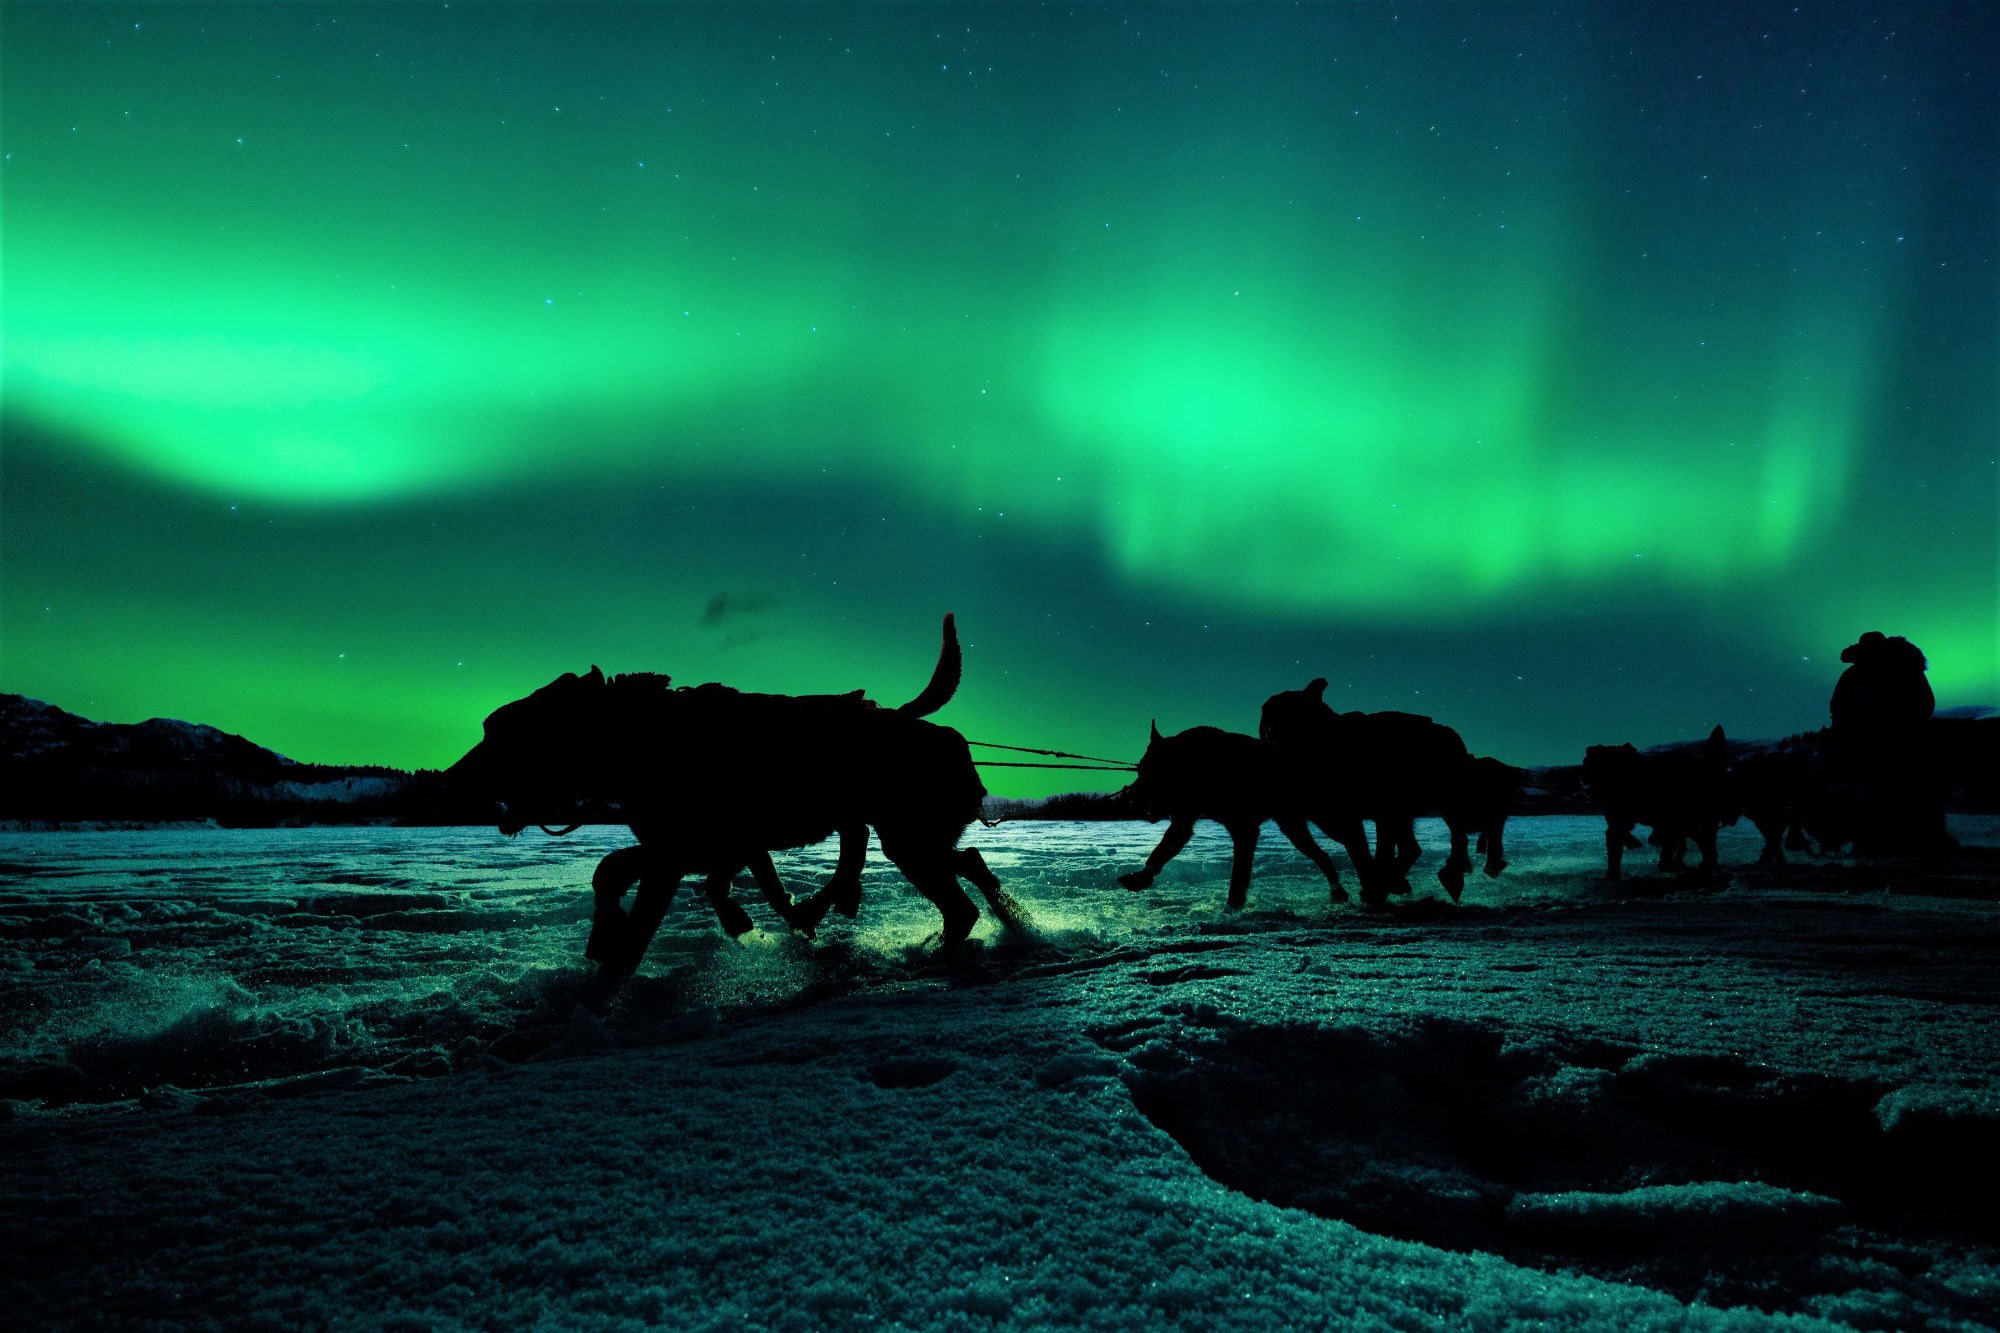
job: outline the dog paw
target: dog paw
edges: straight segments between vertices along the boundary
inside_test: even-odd
[[[966,945],[972,930],[979,920],[977,910],[964,914],[953,913],[947,916],[942,929],[942,948],[947,951],[952,951]]]
[[[1155,876],[1152,871],[1141,870],[1118,876],[1117,881],[1122,887],[1132,891],[1140,891],[1149,887],[1154,880]]]
[[[823,892],[795,904],[787,917],[788,924],[796,931],[808,938],[813,938],[831,906]]]

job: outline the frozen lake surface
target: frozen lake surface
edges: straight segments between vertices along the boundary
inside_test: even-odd
[[[1603,882],[1601,820],[1546,816],[1509,825],[1507,875],[1474,879],[1456,907],[1434,885],[1442,832],[1430,824],[1414,897],[1377,912],[1329,904],[1319,877],[1268,829],[1246,912],[1223,911],[1228,842],[1210,825],[1146,893],[1118,888],[1161,831],[1142,824],[1007,824],[968,832],[1033,923],[1018,935],[984,922],[961,957],[937,956],[937,913],[872,852],[859,920],[831,917],[815,942],[784,934],[746,883],[736,893],[763,929],[731,942],[689,885],[637,976],[614,988],[584,962],[589,870],[622,830],[504,839],[485,829],[179,830],[0,834],[0,1208],[13,1297],[54,1322],[202,1319],[800,1326],[873,1322],[919,1326],[1510,1322],[1669,1326],[1780,1310],[1865,1327],[1987,1327],[2000,1292],[2000,1041],[1999,820],[1957,819],[1969,856],[1949,869],[1812,861],[1711,889],[1646,876]],[[797,894],[831,873],[831,845],[778,858]],[[1724,831],[1725,865],[1755,858],[1748,829]]]
[[[475,1064],[483,1054],[517,1060],[583,1001],[620,1037],[746,1008],[782,1007],[857,989],[952,984],[954,970],[936,958],[938,915],[871,846],[862,914],[854,922],[831,916],[813,944],[789,935],[742,876],[735,893],[761,928],[739,942],[723,937],[696,885],[685,884],[637,979],[618,995],[600,994],[581,952],[589,915],[588,874],[601,854],[631,841],[623,829],[591,828],[558,840],[533,832],[509,840],[487,829],[348,828],[241,830],[196,829],[0,834],[0,1096],[53,1105],[113,1102],[157,1088],[206,1089],[343,1069],[427,1075]],[[1619,886],[1603,882],[1602,821],[1578,816],[1515,820],[1508,832],[1509,871],[1498,881],[1475,874],[1454,911],[1433,879],[1445,837],[1435,820],[1418,827],[1427,852],[1410,877],[1418,893],[1385,915],[1330,905],[1321,879],[1267,827],[1246,912],[1223,909],[1229,843],[1219,827],[1205,822],[1184,854],[1143,894],[1118,888],[1115,874],[1139,865],[1164,826],[1129,823],[1013,823],[967,833],[1038,927],[1033,949],[1002,939],[989,915],[974,937],[1008,956],[966,961],[969,973],[1157,947],[1192,933],[1314,929],[1371,936],[1410,927],[1458,941],[1468,926],[1514,922],[1524,913],[1583,909],[1702,891],[1640,875]],[[831,875],[834,845],[780,855],[780,873],[799,896]],[[1723,833],[1725,864],[1753,861],[1758,843],[1747,827]],[[2000,842],[2000,820],[1960,820],[1966,841]],[[1828,879],[1808,861],[1790,877],[1816,889]]]

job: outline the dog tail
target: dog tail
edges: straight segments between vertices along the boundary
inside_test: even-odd
[[[944,706],[954,695],[962,676],[962,655],[952,613],[946,613],[943,623],[943,633],[940,655],[930,680],[920,694],[894,711],[917,717],[929,715]]]

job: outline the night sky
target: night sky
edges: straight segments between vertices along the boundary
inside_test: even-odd
[[[1149,724],[1253,729],[1264,697],[1324,674],[1337,707],[1428,711],[1513,762],[1574,762],[1587,742],[1784,733],[1823,725],[1840,649],[1868,628],[1908,635],[1928,653],[1940,704],[1999,702],[2000,182],[2000,6],[942,6],[7,6],[0,13],[5,368],[0,685],[109,721],[167,715],[212,723],[304,760],[438,766],[464,752],[491,707],[590,663],[779,691],[866,689],[896,703],[924,684],[947,609],[967,639],[965,685],[940,719],[978,738],[1134,757]],[[1113,777],[990,771],[989,786],[1019,794]]]

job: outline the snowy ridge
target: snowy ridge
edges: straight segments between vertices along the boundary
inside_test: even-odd
[[[434,776],[383,767],[303,764],[212,726],[158,718],[135,724],[97,723],[21,695],[0,695],[0,820],[27,823],[215,821],[232,826],[365,822],[444,823],[472,819],[478,812],[456,809],[446,803]]]

